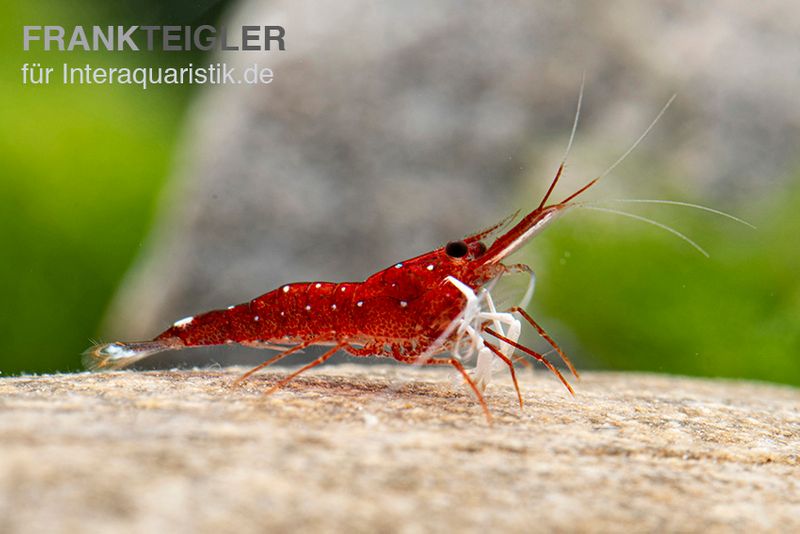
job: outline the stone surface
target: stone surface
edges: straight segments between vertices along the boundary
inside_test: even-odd
[[[5,532],[235,532],[287,530],[297,528],[362,532],[485,531],[491,528],[515,531],[798,531],[800,522],[800,390],[763,384],[636,374],[586,373],[573,400],[551,376],[521,374],[526,407],[521,413],[506,375],[491,385],[487,396],[496,422],[489,428],[478,405],[444,371],[407,367],[341,365],[325,367],[300,377],[284,390],[266,399],[261,393],[287,370],[277,368],[259,375],[238,390],[229,387],[239,370],[170,371],[13,377],[0,380],[0,531]]]

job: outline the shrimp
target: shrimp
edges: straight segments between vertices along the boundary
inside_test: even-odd
[[[671,98],[646,130],[610,168],[558,203],[547,204],[563,172],[578,122],[583,91],[583,82],[567,150],[546,192],[536,208],[512,225],[516,213],[487,229],[379,271],[360,282],[302,282],[286,284],[247,302],[181,319],[150,341],[97,344],[83,353],[86,366],[94,370],[123,368],[161,351],[213,345],[235,344],[281,351],[239,377],[235,384],[241,384],[256,372],[311,345],[329,346],[321,356],[277,382],[265,394],[272,394],[303,372],[325,362],[340,350],[359,357],[387,357],[408,364],[452,367],[457,370],[479,403],[489,424],[493,420],[483,394],[491,378],[492,364],[498,360],[508,367],[520,407],[524,406],[515,371],[516,351],[546,366],[574,396],[574,390],[559,370],[542,354],[518,342],[523,319],[554,349],[576,379],[580,376],[562,349],[524,309],[533,294],[535,278],[532,268],[523,264],[505,264],[504,260],[534,238],[570,208],[580,204],[573,201],[607,175],[639,144],[672,102]],[[520,305],[498,311],[490,292],[499,279],[514,272],[530,276],[528,287]],[[461,362],[476,359],[475,371],[471,375]]]

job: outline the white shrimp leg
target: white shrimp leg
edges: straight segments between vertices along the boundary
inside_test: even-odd
[[[488,321],[492,321],[498,333],[511,340],[517,342],[519,338],[521,330],[521,324],[519,320],[510,313],[500,312],[481,312],[478,316],[481,323]],[[485,388],[491,380],[492,376],[492,366],[480,365],[480,356],[485,350],[490,357],[495,355],[484,345],[482,337],[478,336],[480,340],[481,348],[479,355],[479,364],[476,368],[476,372],[475,379],[476,383]],[[515,348],[508,343],[500,341],[500,351],[510,360]],[[501,327],[497,327],[498,323],[507,327],[507,331]]]
[[[482,312],[478,315],[481,325],[485,320],[490,320],[493,322],[495,329],[505,336],[514,341],[518,341],[521,330],[521,323],[510,313],[498,313],[496,309],[490,293],[486,290],[483,294],[489,310],[488,312]],[[510,357],[515,349],[508,343],[501,341],[500,346],[501,351],[506,357]],[[509,329],[507,333],[503,331],[502,324],[507,325]]]
[[[476,364],[473,377],[477,386],[482,390],[491,382],[493,368],[494,355],[484,342],[481,332],[481,326],[488,321],[492,322],[496,330],[504,336],[516,342],[521,332],[521,323],[511,313],[497,312],[489,292],[483,289],[478,296],[468,285],[453,277],[447,277],[447,280],[462,292],[467,300],[461,323],[458,329],[458,336],[453,351],[455,358],[466,359],[477,353]],[[503,354],[509,358],[515,349],[507,342],[501,342],[500,349]],[[470,340],[465,354],[461,353],[463,342],[465,336]],[[485,301],[488,311],[483,311],[481,307],[481,301]]]

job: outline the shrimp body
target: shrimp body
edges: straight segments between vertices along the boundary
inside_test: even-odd
[[[178,320],[148,344],[148,356],[161,344],[164,350],[198,346],[236,343],[256,347],[274,347],[301,343],[318,344],[343,344],[344,349],[357,356],[375,355],[402,359],[413,356],[432,343],[463,309],[466,299],[462,292],[446,281],[447,276],[466,281],[474,290],[487,282],[498,269],[491,267],[474,272],[467,258],[449,256],[444,247],[380,271],[362,282],[304,282],[287,284],[244,303]],[[121,367],[134,362],[120,357],[104,360],[94,358],[94,367]],[[119,353],[124,344],[115,343],[96,347],[88,354],[101,355],[104,347],[111,347],[111,353]],[[479,241],[468,254],[474,254],[486,249]]]
[[[279,354],[243,375],[242,380],[262,368],[309,345],[328,345],[333,347],[319,358],[278,384],[276,388],[306,369],[325,361],[339,349],[354,355],[390,357],[402,362],[429,365],[451,365],[460,372],[481,403],[487,418],[492,420],[481,393],[491,378],[491,362],[494,354],[509,366],[522,405],[510,354],[517,348],[548,366],[572,393],[571,388],[558,371],[540,354],[518,344],[519,322],[509,311],[496,311],[484,285],[509,272],[533,272],[525,265],[506,265],[501,261],[544,228],[568,203],[536,208],[488,246],[486,242],[509,218],[489,229],[382,270],[361,282],[304,282],[287,284],[244,303],[182,319],[150,341],[100,344],[84,353],[87,366],[93,369],[121,368],[160,351],[192,347],[235,343],[247,346],[283,350]],[[464,370],[461,360],[477,356],[477,366],[474,379]],[[576,374],[563,353],[523,310],[516,310],[544,334]],[[483,339],[484,329],[501,341],[496,346]],[[451,357],[437,357],[448,351]]]
[[[423,342],[427,334],[437,331],[437,326],[450,321],[453,314],[458,314],[460,295],[451,288],[443,288],[443,298],[449,298],[453,305],[447,310],[433,304],[423,288],[424,281],[412,276],[398,276],[397,268],[389,268],[362,282],[333,283],[329,282],[306,282],[287,284],[247,302],[224,309],[211,311],[179,321],[155,339],[176,346],[214,345],[228,343],[237,343],[247,345],[268,345],[291,344],[309,341],[319,344],[346,342],[352,346],[380,346],[380,351],[374,355],[386,355],[384,348],[394,346],[398,349],[412,340]]]

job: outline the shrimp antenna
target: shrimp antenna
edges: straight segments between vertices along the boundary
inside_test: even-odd
[[[562,174],[564,168],[573,143],[576,132],[581,110],[585,83],[585,71],[582,75],[578,99],[576,111],[569,140],[565,152],[558,169],[555,177],[551,183],[546,193],[538,206],[537,210],[542,209],[555,187]]]
[[[519,208],[513,213],[505,217],[501,220],[493,225],[480,231],[480,232],[473,234],[464,238],[464,241],[468,242],[472,242],[484,239],[502,231],[517,217],[520,212]]]
[[[740,218],[728,213],[716,209],[701,205],[679,201],[656,199],[604,199],[599,202],[615,202],[636,203],[659,204],[673,205],[687,207],[708,212],[725,217],[732,220],[749,227],[754,230],[757,229],[754,225]]]
[[[651,219],[638,215],[614,209],[582,204],[577,205],[577,207],[581,207],[587,209],[611,213],[635,219],[658,227],[669,232],[683,240],[693,247],[708,259],[710,257],[709,253],[694,241],[682,233],[667,225]]]
[[[632,153],[653,128],[676,98],[677,94],[673,94],[659,112],[650,124],[644,131],[628,149],[612,164],[602,173],[597,177],[592,180],[583,187],[562,201],[560,204],[565,204],[581,194],[609,174],[623,161]]]

